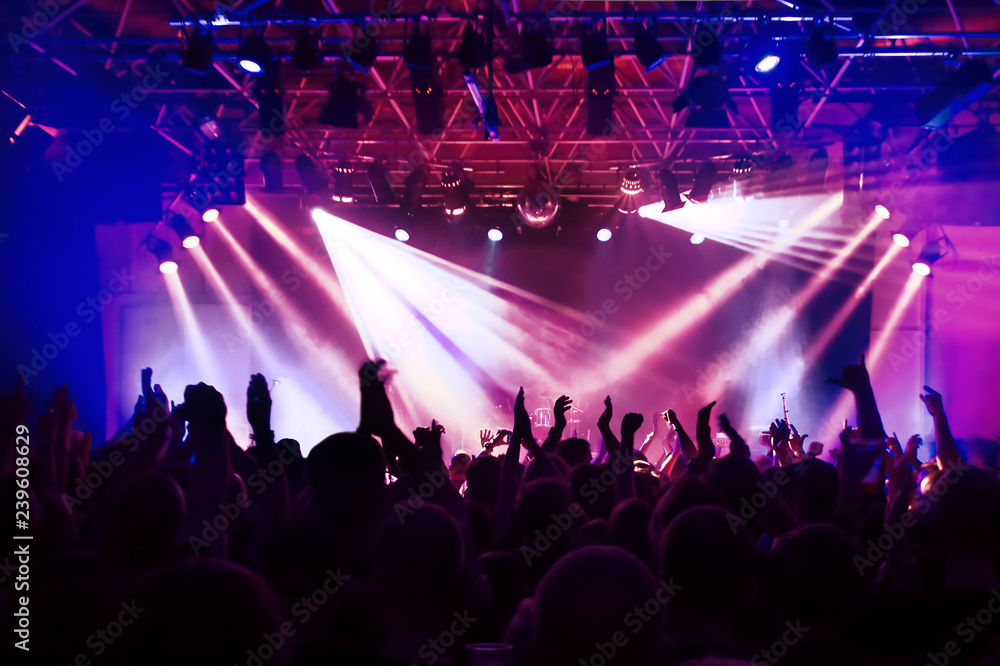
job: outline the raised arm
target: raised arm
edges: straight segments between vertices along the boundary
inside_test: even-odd
[[[855,397],[859,421],[859,428],[861,437],[867,440],[873,440],[884,439],[885,433],[866,366],[863,354],[859,363],[842,368],[840,378],[828,378],[826,382],[836,384],[851,391]]]
[[[927,393],[920,396],[934,422],[937,445],[937,456],[939,466],[943,469],[953,469],[963,466],[963,461],[955,443],[943,406],[942,395],[928,386],[923,387]]]
[[[567,424],[566,413],[571,407],[573,401],[567,396],[563,395],[556,400],[553,407],[554,419],[554,424],[549,430],[548,434],[544,442],[542,443],[541,448],[548,453],[555,453],[562,438],[565,428]]]
[[[696,429],[696,436],[698,447],[698,451],[697,456],[694,461],[689,461],[689,468],[697,473],[704,472],[714,457],[715,453],[715,444],[711,437],[710,417],[712,409],[717,402],[713,401],[704,407],[699,411]]]

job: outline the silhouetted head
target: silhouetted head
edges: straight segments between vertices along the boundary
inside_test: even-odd
[[[565,479],[569,476],[570,470],[569,465],[561,458],[557,456],[547,456],[548,460],[551,464],[545,464],[536,458],[531,460],[526,467],[522,479],[525,482],[543,478],[554,478]]]
[[[801,619],[806,626],[840,626],[851,619],[859,602],[864,579],[859,575],[853,558],[856,552],[850,536],[838,527],[828,524],[812,524],[803,526],[778,538],[775,542],[770,557],[772,575],[771,582],[775,589],[785,617]]]
[[[658,551],[662,541],[662,536],[670,522],[677,516],[688,509],[701,506],[711,506],[727,508],[727,502],[719,491],[698,478],[686,476],[670,484],[666,492],[661,495],[653,512],[649,528],[649,540],[650,546]]]
[[[558,456],[564,460],[572,468],[578,465],[592,462],[592,455],[590,445],[588,441],[584,439],[575,437],[562,440],[559,445]]]
[[[471,461],[466,471],[466,480],[467,486],[466,497],[491,507],[495,506],[498,493],[502,462],[498,458],[491,456],[479,456]]]
[[[628,640],[617,644],[613,664],[635,666],[651,665],[658,662],[660,645],[657,622],[641,621],[635,611],[656,598],[657,586],[645,565],[632,555],[616,547],[592,545],[570,553],[555,563],[539,584],[535,596],[536,606],[529,664],[541,666],[576,666],[580,663],[589,663],[596,650],[595,642],[613,641],[617,630]]]
[[[831,522],[833,518],[839,494],[839,478],[835,466],[819,459],[813,458],[802,463],[801,470],[794,476],[795,500],[794,507],[800,523],[813,522]]]
[[[643,501],[633,498],[616,506],[612,514],[610,523],[612,544],[620,547],[636,556],[648,565],[652,564],[648,535],[649,524],[652,516],[652,507]]]
[[[279,634],[284,615],[279,600],[268,584],[256,574],[233,563],[209,558],[202,558],[173,565],[154,574],[141,587],[129,612],[136,616],[122,634],[123,648],[129,657],[121,663],[161,666],[188,664],[193,666],[246,663],[248,650],[259,651],[266,635]],[[287,639],[281,647],[272,650],[267,664],[289,664],[290,645]]]
[[[372,437],[351,432],[344,432],[332,435],[323,440],[310,451],[306,461],[307,476],[311,499],[323,516],[330,520],[354,517],[357,521],[366,518],[381,507],[385,494],[385,465],[380,445]]]
[[[464,480],[467,468],[471,462],[472,458],[468,453],[461,451],[452,456],[449,467],[450,477],[455,480]]]
[[[688,609],[696,609],[707,614],[726,614],[737,612],[747,604],[753,589],[752,549],[749,534],[742,525],[732,520],[732,513],[719,506],[699,506],[685,511],[672,520],[663,536],[660,548],[660,571],[664,578],[671,578],[691,594],[680,593],[677,598],[678,605]]]
[[[436,505],[426,504],[400,517],[390,513],[383,521],[376,538],[371,577],[373,590],[382,605],[390,604],[402,611],[446,607],[450,604],[449,595],[458,588],[465,571],[465,558],[460,530],[448,512]]]
[[[134,566],[145,567],[165,562],[171,558],[177,545],[178,536],[186,511],[185,497],[179,485],[170,477],[164,474],[153,472],[134,478],[123,490],[114,503],[111,514],[112,538],[120,551]]]
[[[586,464],[581,464],[572,469],[570,475],[570,484],[574,501],[578,503],[591,518],[600,518],[609,519],[614,503],[614,494],[613,490],[616,477],[611,465],[598,466]]]

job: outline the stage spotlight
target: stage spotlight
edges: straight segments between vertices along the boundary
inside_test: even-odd
[[[435,68],[423,69],[411,67],[409,71],[418,133],[426,135],[433,135],[439,132],[444,126],[444,115],[443,96],[439,79]]]
[[[181,54],[181,62],[184,67],[194,72],[205,73],[211,68],[213,55],[213,33],[208,29],[200,26],[185,35],[185,42]]]
[[[295,166],[307,194],[311,194],[321,192],[325,190],[329,187],[329,179],[324,169],[306,154],[300,154],[295,159]]]
[[[798,131],[801,124],[799,118],[799,97],[800,87],[798,83],[794,81],[787,82],[781,81],[771,87],[769,91],[770,105],[770,122],[772,130],[777,133],[793,133]]]
[[[167,224],[178,236],[181,240],[182,245],[186,250],[197,246],[200,242],[200,238],[195,232],[189,220],[184,216],[177,214],[171,214],[168,219]]]
[[[685,204],[679,192],[679,187],[677,179],[674,173],[670,169],[662,168],[658,175],[660,183],[660,187],[664,205],[662,213],[668,212],[682,208]]]
[[[917,259],[912,265],[913,272],[923,276],[929,276],[931,273],[931,267],[944,256],[948,254],[947,243],[949,242],[942,236],[941,238],[926,242]]]
[[[690,243],[694,245],[698,245],[702,243],[706,240],[706,236],[701,233],[694,233],[690,238]]]
[[[392,205],[397,203],[396,198],[392,190],[388,174],[382,162],[374,162],[368,167],[367,172],[368,181],[372,191],[376,203],[380,205]]]
[[[606,242],[611,239],[613,234],[611,230],[607,228],[602,228],[597,231],[596,237],[598,241],[602,242]]]
[[[494,242],[498,242],[503,239],[503,235],[502,231],[498,228],[494,227],[487,232],[487,236],[490,241]]]
[[[260,162],[260,169],[262,173],[264,183],[263,190],[268,193],[281,193],[284,191],[283,180],[283,171],[284,167],[282,158],[274,151],[270,150],[265,152],[261,155]]]
[[[253,97],[257,101],[259,121],[259,126],[263,132],[266,127],[276,135],[283,135],[287,124],[283,97],[282,64],[281,60],[271,60],[264,65],[264,70],[253,82],[251,89]]]
[[[900,247],[904,248],[909,247],[915,236],[922,230],[923,226],[907,220],[893,233],[892,238],[894,243]]]
[[[334,187],[331,196],[331,200],[343,203],[351,203],[354,201],[353,194],[353,178],[354,170],[351,164],[345,160],[340,160],[333,169]]]
[[[359,26],[355,33],[351,48],[346,51],[345,55],[345,59],[352,64],[359,71],[369,72],[376,62],[379,49],[378,41],[367,33],[367,26]]]
[[[402,228],[396,227],[394,231],[394,235],[397,240],[404,243],[410,241],[410,234],[406,230]]]
[[[214,141],[220,139],[222,135],[220,127],[216,118],[210,116],[206,116],[199,121],[197,127],[202,136],[209,141]]]
[[[210,223],[214,222],[218,220],[220,216],[220,211],[216,208],[209,208],[203,212],[202,217],[203,222]]]
[[[731,127],[726,107],[731,101],[727,83],[724,77],[718,74],[706,74],[692,79],[685,94],[675,100],[674,109],[675,113],[680,111],[689,104],[693,106],[686,121],[686,128],[710,128],[721,129]]]
[[[721,64],[722,52],[720,43],[717,35],[706,23],[698,23],[692,42],[691,52],[694,64],[698,67],[705,68],[713,68]]]
[[[761,35],[759,35],[749,41],[748,47],[750,62],[753,63],[753,68],[755,72],[765,74],[769,73],[775,70],[781,62],[781,54],[775,41]]]
[[[742,179],[752,175],[756,168],[756,162],[754,158],[748,155],[744,155],[737,158],[733,164],[731,174],[734,180]]]
[[[431,69],[432,62],[435,58],[432,52],[432,44],[429,32],[421,30],[419,22],[415,26],[403,50],[403,58],[404,62],[409,68],[427,71]]]
[[[178,265],[174,258],[173,249],[170,243],[160,238],[153,236],[149,236],[146,240],[146,248],[156,257],[160,272],[166,274],[176,273],[178,270]]]
[[[318,34],[306,26],[303,26],[296,37],[291,58],[292,65],[297,69],[303,71],[309,71],[323,63],[323,57],[321,51],[320,38]]]
[[[695,203],[704,203],[708,201],[718,178],[718,171],[715,165],[711,161],[706,161],[701,165],[696,173],[694,182],[691,190],[688,194],[688,199]]]
[[[459,216],[465,213],[469,204],[470,194],[469,182],[460,169],[448,169],[442,176],[443,195],[445,211],[449,216]]]
[[[633,48],[637,58],[642,66],[644,67],[646,72],[651,72],[662,64],[667,57],[667,54],[657,40],[656,33],[655,20],[648,27],[644,24],[640,27],[639,31],[633,41]]]
[[[459,53],[459,60],[466,73],[468,73],[475,69],[485,67],[489,59],[489,55],[487,51],[487,45],[485,36],[477,31],[472,23],[467,23],[463,30]]]
[[[404,181],[404,194],[402,204],[404,210],[412,213],[421,207],[423,192],[426,186],[428,179],[428,173],[425,167],[418,167],[408,175]]]
[[[829,25],[815,24],[812,29],[806,45],[806,62],[815,69],[821,69],[837,58],[838,54],[837,49],[834,43]]]
[[[626,195],[637,195],[643,192],[642,179],[642,175],[638,168],[629,168],[622,177],[620,188],[621,192]]]
[[[252,34],[243,40],[238,50],[237,60],[239,68],[251,75],[258,76],[262,74],[265,68],[273,59],[273,53],[262,34]]]
[[[587,28],[581,36],[580,43],[581,60],[585,69],[589,71],[610,65],[612,61],[607,42],[607,22],[605,21],[600,29]]]
[[[610,63],[587,72],[587,135],[592,136],[607,136],[609,131],[613,128],[613,103],[617,90],[615,75],[615,65],[612,59]]]
[[[522,30],[522,55],[524,63],[528,69],[545,67],[551,64],[553,60],[553,56],[546,25],[540,25],[532,27],[525,25]]]
[[[874,207],[874,211],[877,216],[884,220],[890,218],[890,212],[887,207],[882,204],[876,204]]]
[[[328,89],[329,97],[320,111],[317,122],[333,127],[349,129],[355,129],[359,127],[358,118],[361,102],[359,86],[356,82],[344,76],[331,83]]]

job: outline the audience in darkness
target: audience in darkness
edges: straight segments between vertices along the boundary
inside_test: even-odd
[[[563,395],[553,404],[554,424],[546,433],[534,433],[521,389],[510,431],[481,432],[482,451],[443,458],[445,427],[435,422],[406,436],[397,426],[381,375],[383,361],[365,361],[360,371],[361,414],[357,431],[332,434],[302,455],[298,441],[277,438],[270,425],[271,401],[264,376],[250,378],[245,409],[253,439],[245,449],[229,434],[227,401],[204,382],[189,386],[175,407],[145,369],[133,417],[105,447],[72,428],[77,415],[68,387],[59,388],[36,417],[22,385],[0,396],[0,485],[11,498],[19,487],[15,470],[27,442],[30,471],[32,660],[36,663],[147,666],[268,666],[449,664],[551,666],[695,664],[1000,664],[1000,484],[996,471],[964,462],[950,431],[942,396],[926,386],[921,399],[935,423],[936,455],[927,465],[917,461],[918,436],[902,444],[884,429],[863,358],[833,380],[856,398],[859,422],[836,442],[836,466],[819,459],[823,444],[808,441],[781,419],[771,425],[771,454],[757,460],[724,413],[716,421],[732,443],[727,455],[717,457],[712,432],[714,403],[700,409],[690,433],[672,409],[654,417],[652,434],[636,443],[644,417],[626,412],[616,428],[611,397],[597,422],[601,443],[563,437],[572,400]],[[9,584],[0,593],[0,605],[14,610],[18,595]]]

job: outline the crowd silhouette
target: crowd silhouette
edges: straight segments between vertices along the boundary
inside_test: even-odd
[[[270,429],[271,398],[263,375],[250,378],[245,405],[253,441],[241,447],[227,430],[227,401],[204,382],[189,386],[176,406],[144,370],[133,417],[108,444],[99,447],[72,427],[77,415],[68,387],[59,388],[44,406],[34,405],[21,384],[0,399],[3,497],[14,497],[20,487],[15,470],[29,445],[32,568],[30,581],[31,659],[40,664],[159,666],[273,666],[445,664],[555,666],[694,664],[1000,664],[1000,549],[1000,484],[996,471],[965,463],[948,426],[942,396],[926,386],[922,399],[935,424],[935,458],[921,464],[916,435],[904,444],[884,429],[863,357],[831,381],[855,394],[859,423],[841,434],[835,465],[818,458],[821,448],[780,419],[771,424],[770,454],[757,460],[725,413],[712,420],[713,402],[698,412],[691,435],[673,410],[655,415],[652,425],[634,412],[617,419],[610,396],[598,421],[600,442],[563,437],[571,398],[562,395],[552,406],[555,423],[544,433],[534,433],[522,390],[518,393],[510,431],[481,432],[482,450],[444,456],[445,426],[434,422],[407,435],[396,424],[380,361],[367,361],[359,371],[361,410],[357,431],[332,434],[302,455],[298,442]],[[732,441],[727,453],[717,456],[712,423]],[[18,601],[10,575],[0,605],[13,609]]]

